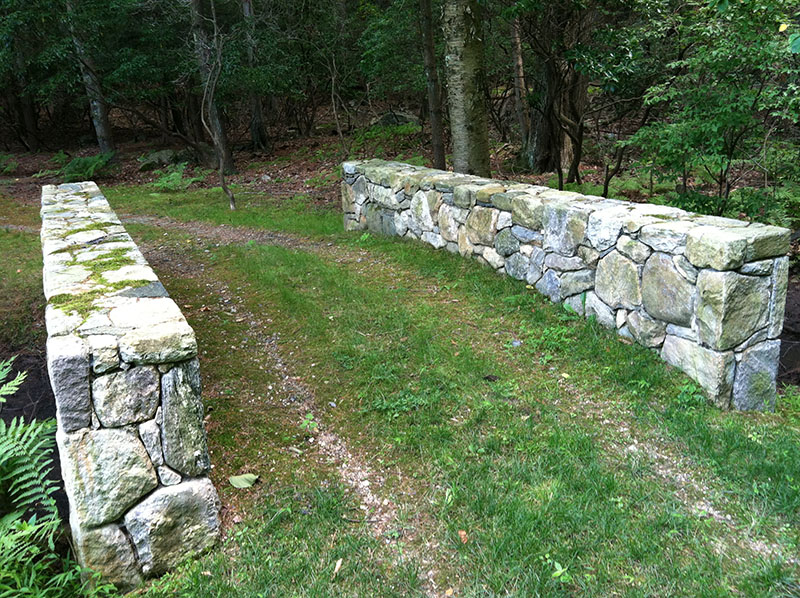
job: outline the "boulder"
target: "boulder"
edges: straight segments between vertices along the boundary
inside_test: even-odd
[[[774,410],[776,394],[776,381],[780,352],[780,340],[772,340],[756,344],[744,350],[737,358],[737,364],[732,397],[732,407],[739,410],[763,410],[770,411]]]
[[[519,251],[520,247],[520,242],[512,233],[511,228],[504,228],[497,233],[494,243],[494,247],[498,254],[502,256],[509,256]]]
[[[156,368],[151,366],[140,366],[94,378],[92,385],[92,398],[96,415],[104,427],[118,427],[144,421],[153,418],[160,399],[160,381]]]
[[[602,301],[612,308],[624,307],[628,309],[633,309],[641,305],[642,299],[638,267],[633,261],[623,256],[618,251],[613,251],[598,261],[595,283],[595,291]]]
[[[471,211],[466,221],[466,230],[469,241],[473,244],[478,244],[490,246],[493,245],[495,236],[497,231],[496,227],[498,214],[498,210],[491,208],[487,208],[476,206]]]
[[[64,483],[70,500],[72,511],[82,525],[98,526],[117,520],[125,511],[158,485],[155,469],[142,442],[134,432],[128,429],[99,429],[95,430],[81,430],[68,435],[59,429],[58,437]]]
[[[219,537],[220,526],[219,515],[220,502],[213,485],[206,477],[160,488],[125,515],[124,522],[136,549],[144,574],[148,576],[156,576],[171,570],[188,558],[213,546]]]
[[[704,344],[716,350],[725,350],[733,348],[743,342],[757,330],[766,326],[768,322],[770,295],[770,278],[741,275],[731,271],[719,272],[712,270],[702,270],[698,276],[697,284],[698,298],[696,316],[699,339]]]
[[[648,314],[658,319],[684,327],[690,326],[693,313],[693,304],[694,288],[676,269],[671,256],[657,251],[646,261],[642,275],[642,299],[644,307]]]
[[[718,270],[730,270],[739,268],[744,262],[747,245],[747,239],[742,235],[738,233],[738,229],[724,229],[708,226],[699,226],[688,232],[685,252],[686,258],[695,266],[699,268],[709,267]]]
[[[729,409],[734,376],[735,361],[733,352],[719,352],[705,348],[690,340],[670,335],[667,335],[661,350],[661,357],[668,363],[682,370],[701,385],[706,391],[717,406],[724,409]]]
[[[161,435],[165,463],[182,474],[191,477],[203,475],[209,470],[210,464],[203,421],[204,411],[202,400],[198,360],[194,359],[178,365],[162,376],[162,414]]]

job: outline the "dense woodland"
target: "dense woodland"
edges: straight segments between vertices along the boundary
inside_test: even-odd
[[[108,156],[133,131],[138,137],[148,130],[162,142],[187,146],[201,162],[236,170],[235,149],[248,147],[268,154],[276,140],[336,131],[346,157],[349,134],[382,112],[410,112],[431,131],[427,160],[442,168],[449,145],[456,170],[488,173],[490,152],[506,148],[508,167],[516,172],[557,173],[557,185],[581,183],[585,173],[592,173],[593,191],[607,195],[615,177],[632,178],[652,196],[657,186],[673,204],[714,213],[743,213],[785,223],[800,200],[800,11],[792,0],[736,1],[718,0],[534,1],[330,0],[326,1],[198,0],[63,0],[56,2],[6,0],[0,14],[1,123],[4,151],[56,149],[76,139]]]

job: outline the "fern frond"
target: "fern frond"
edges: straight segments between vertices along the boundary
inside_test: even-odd
[[[52,449],[54,445],[54,432],[55,424],[54,420],[26,423],[19,418],[15,418],[8,424],[0,420],[0,515],[18,511],[38,511],[45,517],[54,518],[58,516],[55,501],[52,496],[56,484],[46,478],[52,466]]]
[[[5,382],[9,375],[11,370],[11,367],[16,357],[12,357],[7,360],[0,361],[0,403],[5,402],[6,397],[10,396],[17,392],[27,375],[27,372],[18,372],[16,376],[12,380]]]

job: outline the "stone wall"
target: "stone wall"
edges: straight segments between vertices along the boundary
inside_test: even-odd
[[[544,187],[456,174],[398,163],[374,160],[343,163],[342,203],[346,230],[368,229],[375,232],[421,240],[436,248],[474,257],[499,272],[527,282],[555,302],[563,302],[582,315],[595,317],[601,324],[653,350],[697,381],[720,408],[774,410],[776,379],[788,276],[789,231],[783,228],[685,212],[673,207],[629,202],[554,190]]]
[[[43,187],[41,208],[48,367],[57,405],[57,439],[66,491],[70,502],[70,524],[79,561],[127,591],[146,578],[164,573],[192,553],[201,551],[215,543],[219,530],[219,499],[208,477],[210,465],[203,422],[204,417],[195,334],[93,182]]]

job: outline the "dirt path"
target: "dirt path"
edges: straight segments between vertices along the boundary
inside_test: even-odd
[[[257,353],[249,349],[241,352],[242,359],[252,361],[252,367],[270,371],[279,381],[269,396],[271,406],[280,408],[289,421],[299,422],[310,414],[319,427],[309,441],[310,446],[289,447],[290,457],[309,456],[322,469],[333,468],[338,476],[358,500],[360,513],[347,520],[353,523],[365,523],[374,537],[382,539],[387,545],[396,541],[389,533],[399,526],[398,516],[402,508],[417,512],[417,505],[398,504],[397,500],[382,490],[386,485],[386,475],[370,466],[370,457],[356,450],[320,417],[313,388],[296,373],[282,352],[280,335],[270,331],[270,320],[266,313],[252,313],[241,298],[241,291],[234,292],[227,283],[214,276],[208,264],[195,261],[168,245],[157,245],[139,241],[139,246],[146,259],[167,284],[179,278],[191,278],[195,284],[205,287],[209,298],[217,297],[229,312],[236,314],[236,320],[248,326],[243,335],[256,341]],[[196,223],[184,223],[164,218],[131,217],[124,220],[189,234],[207,241],[229,244],[251,241],[310,251],[328,250],[333,245],[313,241],[290,235]],[[426,595],[433,597],[443,594],[437,587],[434,551],[438,542],[420,537],[422,525],[403,537],[405,544],[423,545],[424,550],[406,550],[404,555],[392,550],[393,559],[414,559],[424,567],[422,583]],[[228,504],[223,511],[223,522],[227,528],[241,521],[238,505]],[[395,486],[410,483],[400,471],[391,471]]]

